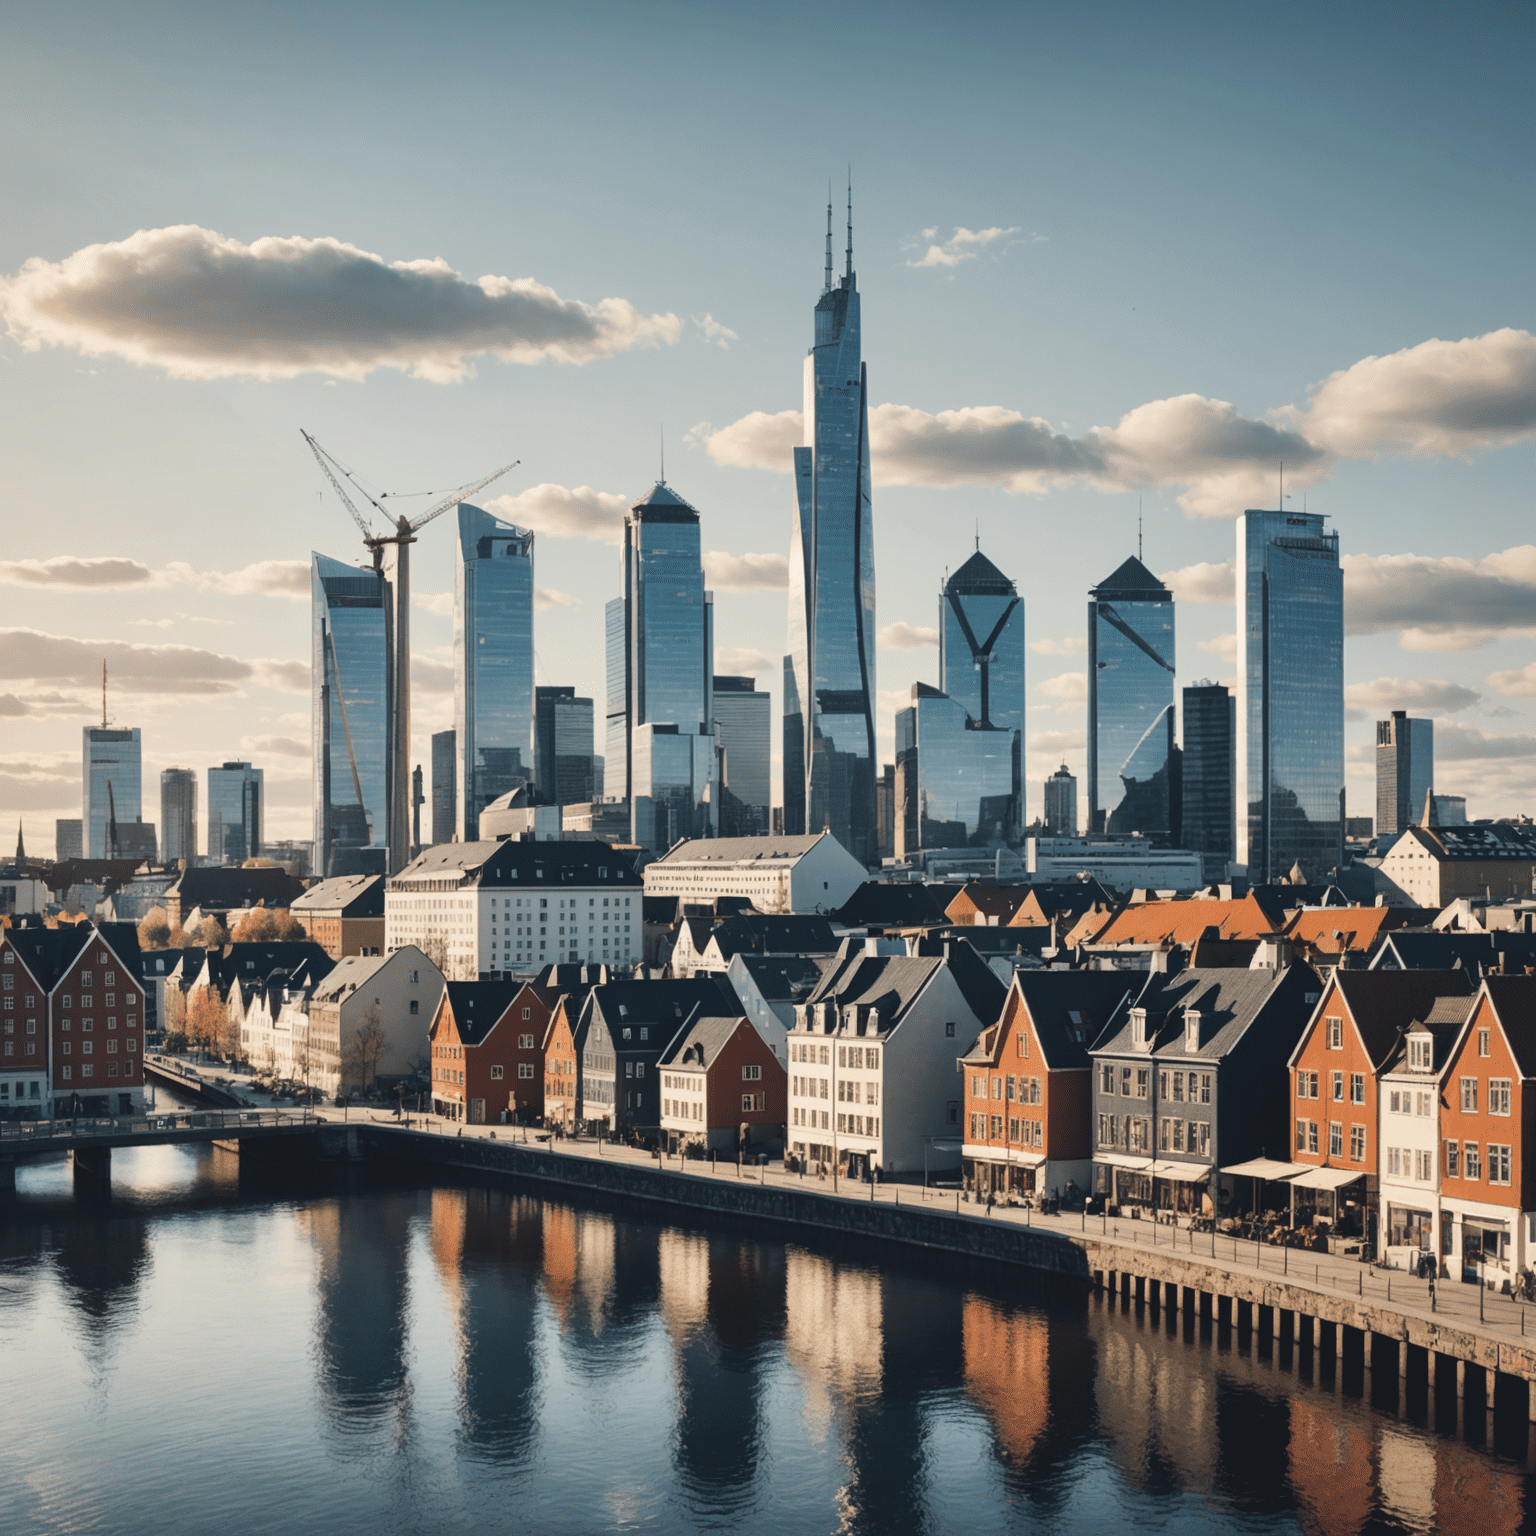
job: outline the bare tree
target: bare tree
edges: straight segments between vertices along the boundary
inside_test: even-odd
[[[231,936],[234,942],[284,942],[305,940],[307,935],[302,925],[287,909],[258,906],[242,916],[234,928]]]
[[[191,943],[208,949],[219,949],[229,942],[229,934],[222,921],[214,914],[207,914],[200,919],[189,935]]]
[[[378,1064],[389,1047],[390,1039],[383,1023],[381,1009],[376,1002],[365,1008],[362,1021],[344,1047],[342,1067],[344,1085],[356,1087],[366,1092],[376,1085]]]
[[[149,910],[138,925],[138,938],[141,949],[153,950],[167,948],[171,931],[166,909],[158,906]]]
[[[446,940],[440,935],[433,935],[420,942],[419,948],[442,975],[447,976],[448,961]]]
[[[219,999],[216,991],[211,987],[197,990],[193,995],[186,1016],[186,1032],[190,1041],[209,1054],[217,1054],[225,1045],[229,1028],[229,1023],[226,1005]]]

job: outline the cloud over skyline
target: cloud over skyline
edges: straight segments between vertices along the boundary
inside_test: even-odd
[[[877,633],[877,645],[887,649],[913,649],[938,645],[940,636],[936,628],[913,625],[904,621],[899,621],[882,627]]]
[[[19,627],[0,629],[0,679],[45,681],[92,687],[100,684],[103,660],[107,663],[113,689],[135,694],[232,695],[254,686],[308,694],[311,683],[308,661],[248,660],[197,647],[178,644],[153,645],[109,640],[82,640]]]
[[[784,555],[772,553],[748,553],[737,555],[719,551],[707,551],[702,556],[706,587],[722,590],[788,590],[788,559]]]
[[[12,338],[27,350],[64,346],[89,357],[113,357],[162,368],[175,377],[204,379],[239,376],[273,379],[318,372],[357,380],[382,367],[439,384],[470,377],[475,357],[489,355],[511,363],[582,363],[637,347],[675,343],[682,327],[675,314],[643,314],[624,298],[606,298],[593,305],[565,298],[532,278],[463,277],[440,258],[393,262],[335,238],[264,237],[247,245],[195,224],[138,231],[124,240],[87,246],[56,262],[33,256],[0,284],[0,313]]]
[[[998,240],[1019,234],[1018,227],[992,227],[976,230],[956,226],[954,233],[947,241],[937,241],[938,227],[923,229],[922,238],[929,243],[921,259],[907,261],[907,266],[917,268],[952,268],[964,262],[977,259],[981,251]],[[1028,237],[1031,243],[1042,243],[1046,237],[1034,235]]]
[[[495,514],[536,533],[552,537],[583,538],[615,545],[622,543],[623,519],[631,504],[631,497],[598,491],[586,485],[571,488],[545,482],[516,494],[506,494],[486,500],[484,507]]]
[[[299,560],[264,560],[233,571],[199,571],[186,562],[172,561],[160,571],[129,557],[66,556],[0,562],[0,583],[65,590],[90,590],[141,586],[157,590],[182,586],[225,595],[277,595],[307,601],[311,594],[309,561]]]

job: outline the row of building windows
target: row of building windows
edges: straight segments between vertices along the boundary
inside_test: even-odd
[[[794,1107],[791,1112],[791,1120],[793,1124],[817,1129],[830,1130],[830,1117],[828,1111],[808,1110],[802,1107]]]
[[[61,1068],[61,1079],[66,1082],[73,1081],[73,1067],[67,1064]],[[86,1063],[81,1066],[81,1079],[91,1079],[94,1074],[93,1064]],[[111,1078],[117,1078],[119,1074],[119,1064],[115,1061],[107,1064],[108,1069],[106,1075]],[[133,1063],[123,1063],[122,1077],[131,1079],[134,1075]]]
[[[1296,1123],[1295,1148],[1298,1152],[1320,1153],[1319,1122],[1298,1119]],[[1366,1157],[1367,1137],[1365,1125],[1350,1125],[1349,1130],[1349,1157],[1352,1162],[1364,1162]],[[1328,1151],[1331,1156],[1343,1156],[1345,1126],[1340,1122],[1329,1122],[1327,1128]]]
[[[1296,1075],[1297,1087],[1296,1095],[1298,1099],[1319,1099],[1320,1093],[1321,1076],[1317,1071],[1299,1070]],[[1365,1074],[1361,1073],[1348,1073],[1349,1103],[1365,1104]],[[1342,1070],[1330,1073],[1330,1096],[1333,1102],[1345,1102],[1345,1074]]]
[[[1187,1152],[1209,1157],[1210,1153],[1210,1138],[1211,1126],[1209,1121],[1187,1121],[1181,1118],[1163,1117],[1160,1121],[1160,1146],[1162,1151]]]
[[[1009,1115],[1006,1119],[1007,1142],[1026,1147],[1043,1147],[1043,1122]],[[969,1138],[974,1143],[1003,1140],[1005,1116],[973,1112],[968,1116]]]
[[[1447,1140],[1445,1144],[1445,1171],[1447,1177],[1468,1181],[1481,1182],[1483,1175],[1479,1143]],[[1512,1146],[1489,1143],[1487,1147],[1487,1183],[1495,1185],[1507,1185],[1511,1184]]]
[[[990,1080],[990,1097],[995,1100],[1032,1104],[1042,1104],[1042,1080],[1038,1077],[1029,1077],[1000,1074],[991,1078],[979,1075],[972,1077],[972,1097],[985,1099],[989,1096],[988,1084]]]
[[[1128,1115],[1100,1114],[1098,1118],[1098,1146],[1148,1152],[1152,1151],[1151,1122],[1148,1118]]]

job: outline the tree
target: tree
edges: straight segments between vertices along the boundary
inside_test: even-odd
[[[234,942],[292,942],[305,940],[308,936],[300,922],[287,909],[258,906],[249,910],[235,926],[232,936]]]
[[[153,950],[166,948],[169,944],[170,926],[166,910],[158,905],[147,912],[138,926],[138,938],[141,949]]]
[[[167,986],[164,1003],[164,1017],[163,1026],[168,1034],[181,1034],[185,1039],[185,1027],[187,1011],[187,997],[178,984],[177,986]]]
[[[208,1054],[218,1054],[225,1042],[229,1025],[226,1007],[213,988],[201,988],[193,994],[186,1014],[186,1033],[190,1041]]]
[[[194,926],[188,936],[191,944],[208,949],[219,949],[229,942],[229,934],[223,923],[216,914],[205,914]]]
[[[342,1073],[343,1084],[366,1092],[376,1085],[378,1064],[389,1048],[390,1040],[383,1023],[380,1007],[376,1003],[369,1005],[364,1012],[362,1022],[343,1048]]]

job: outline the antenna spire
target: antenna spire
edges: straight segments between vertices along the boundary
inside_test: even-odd
[[[846,277],[851,281],[853,275],[852,258],[852,210],[851,187],[851,166],[850,164],[848,186],[847,237],[846,262]]]
[[[102,728],[106,729],[108,724],[107,707],[107,660],[103,657],[102,676]]]
[[[831,184],[829,178],[829,198],[827,208],[827,228],[826,239],[824,292],[830,292],[832,285],[832,213],[833,209],[831,193]]]
[[[1138,562],[1142,561],[1143,557],[1143,536],[1142,529],[1143,525],[1142,510],[1142,499],[1139,495],[1138,500]]]
[[[665,471],[664,448],[665,444],[664,433],[664,425],[659,428],[660,468],[659,483],[665,485]]]

